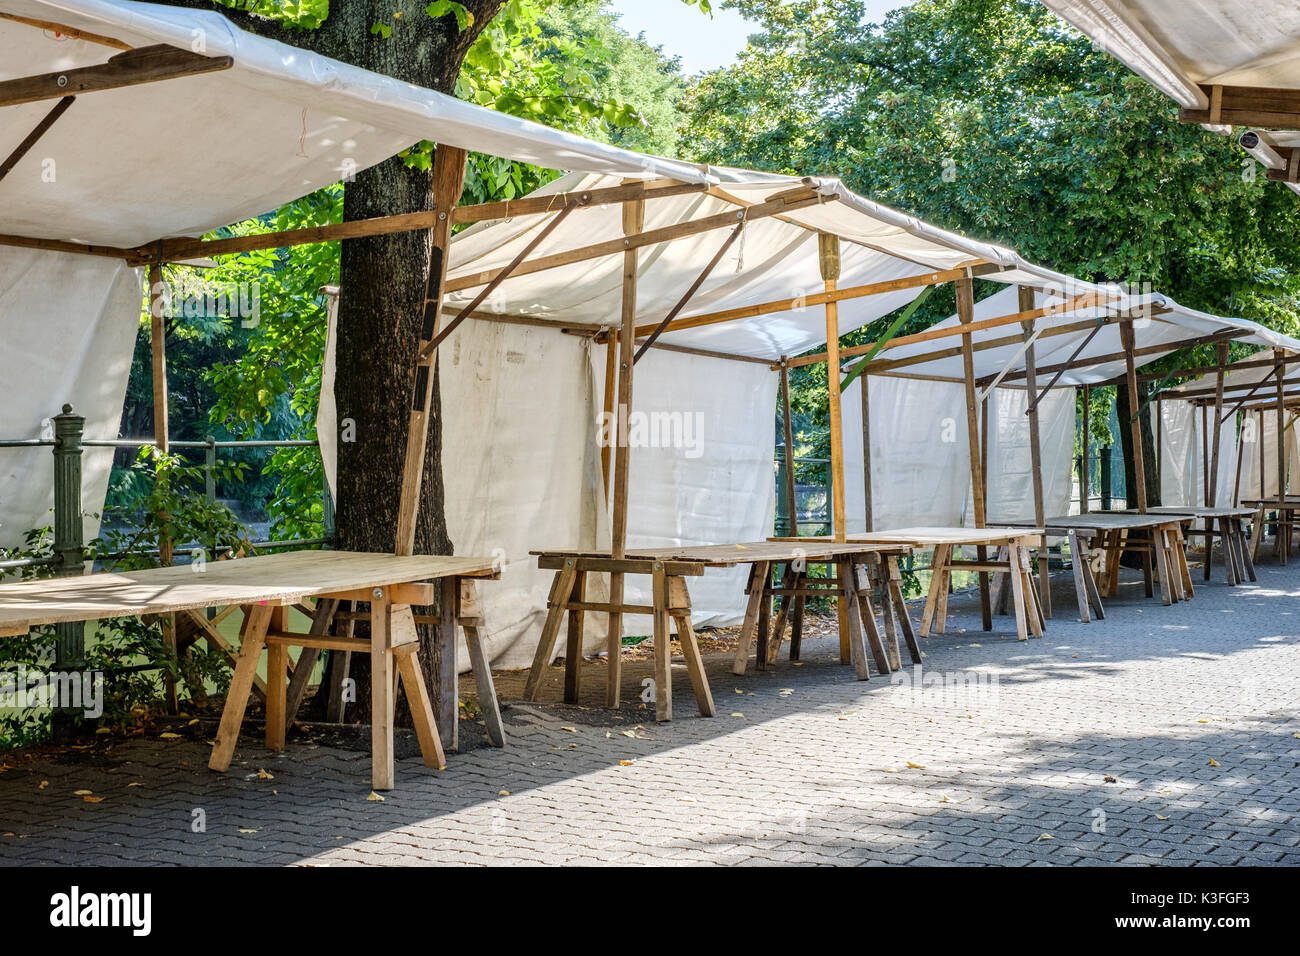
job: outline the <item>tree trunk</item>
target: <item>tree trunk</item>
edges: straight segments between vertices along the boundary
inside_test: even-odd
[[[415,232],[348,240],[342,243],[335,396],[341,430],[338,457],[336,531],[338,549],[392,553],[395,545],[397,514],[414,381],[415,360],[430,251],[430,233]],[[425,11],[427,0],[353,0],[331,4],[327,21],[316,31],[287,31],[274,21],[235,10],[219,10],[241,28],[312,50],[356,66],[453,96],[465,54],[499,10],[505,0],[461,0],[474,19],[468,30],[461,31],[454,16],[431,19]],[[345,186],[344,219],[353,220],[431,209],[431,172],[411,170],[395,157],[361,173]],[[453,549],[446,527],[443,497],[440,400],[436,369],[416,545],[416,553],[449,554]],[[421,662],[431,694],[438,695],[436,635],[421,627]],[[358,699],[354,714],[368,720],[368,659],[356,654],[352,661]],[[172,0],[171,5],[211,10],[206,0]],[[387,39],[370,32],[375,23],[392,27]]]

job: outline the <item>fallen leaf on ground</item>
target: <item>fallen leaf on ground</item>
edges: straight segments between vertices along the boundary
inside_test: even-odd
[[[577,733],[577,728],[573,726],[561,726],[560,730],[573,733]]]
[[[94,792],[91,790],[83,789],[74,791],[74,795],[84,796],[92,794]]]
[[[1170,817],[1161,815],[1161,814],[1155,812],[1155,817],[1159,820],[1166,821],[1170,819]]]
[[[498,796],[510,796],[510,791],[503,789],[498,791]]]
[[[369,802],[384,802],[385,798],[373,790],[366,799]]]
[[[744,718],[744,714],[740,712],[733,712],[729,715],[734,718]]]
[[[629,766],[633,765],[635,761],[631,760],[620,760],[619,763],[620,766]]]
[[[1104,782],[1108,784],[1117,782],[1117,778],[1107,774],[1104,778]]]
[[[264,769],[259,769],[258,774],[258,779],[263,780],[271,780],[275,779],[273,775]]]
[[[38,790],[42,790],[46,789],[49,785],[49,780],[44,780],[39,783]]]
[[[160,735],[160,739],[181,739],[181,735],[175,733],[169,732],[165,732]]]
[[[1042,841],[1053,840],[1055,839],[1052,835],[1047,833],[1042,833],[1037,839],[1037,841]]]
[[[91,803],[98,803],[103,801],[104,797],[86,795],[82,798],[84,802]]]
[[[139,782],[132,782],[127,785],[128,788],[139,787],[144,787],[143,783]]]
[[[909,768],[918,769],[925,769],[925,765],[921,765],[913,762],[909,760],[905,763]]]
[[[788,697],[795,693],[793,689],[786,688],[780,690],[778,695],[781,697]]]
[[[241,828],[237,831],[241,834],[255,834],[261,831],[257,829],[245,828]]]
[[[1217,761],[1210,757],[1209,765],[1213,767],[1218,767],[1219,765]]]

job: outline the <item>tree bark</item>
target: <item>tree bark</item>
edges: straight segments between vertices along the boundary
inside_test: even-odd
[[[342,433],[339,441],[336,516],[336,545],[339,549],[392,553],[414,381],[415,362],[430,252],[430,234],[408,232],[342,242],[335,396]],[[273,21],[256,15],[216,8],[243,29],[302,47],[368,70],[451,95],[454,91],[466,53],[505,0],[461,0],[474,18],[470,28],[461,32],[453,15],[434,20],[425,13],[426,0],[350,0],[331,4],[329,17],[317,31],[288,31]],[[431,172],[408,169],[400,159],[393,158],[360,173],[345,186],[344,217],[346,221],[432,209]],[[441,461],[441,409],[435,364],[435,383],[416,542],[416,553],[451,554],[453,545],[446,528]],[[421,663],[432,694],[440,687],[434,629],[421,627]],[[364,655],[354,655],[352,667],[358,693],[356,713],[367,719],[369,686]],[[173,0],[170,5],[213,10],[204,0]],[[386,39],[369,32],[377,22],[393,28]]]

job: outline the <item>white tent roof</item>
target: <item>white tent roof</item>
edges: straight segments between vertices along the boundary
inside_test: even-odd
[[[1041,370],[1075,360],[1058,381],[1064,386],[1093,384],[1112,380],[1126,373],[1123,358],[1097,364],[1089,364],[1099,358],[1123,353],[1118,323],[1105,324],[1075,358],[1074,354],[1092,332],[1092,328],[1056,335],[1048,334],[1051,330],[1122,313],[1134,313],[1135,346],[1139,349],[1159,349],[1139,356],[1136,364],[1145,365],[1181,348],[1188,340],[1234,330],[1233,340],[1300,352],[1300,342],[1247,320],[1223,318],[1183,307],[1168,297],[1151,294],[1136,296],[1102,286],[1093,286],[1088,290],[1113,295],[1116,302],[1104,308],[1089,308],[1063,312],[1036,320],[1036,328],[1045,331],[1035,342],[1035,364]],[[976,379],[988,379],[1008,370],[1007,384],[1017,384],[1016,373],[1024,371],[1023,349],[1019,343],[978,350],[973,354]],[[905,376],[935,376],[960,379],[963,375],[962,357],[947,355],[901,369],[896,373]],[[975,321],[1015,314],[1019,310],[1017,290],[1008,288],[975,304]],[[883,351],[879,357],[886,362],[954,348],[959,342],[956,336]],[[1020,328],[1013,325],[977,331],[971,335],[974,345],[1006,338],[1020,338]],[[1045,307],[1061,296],[1040,292],[1036,296],[1036,307]],[[961,324],[954,315],[931,328],[952,328]]]
[[[233,57],[229,70],[83,94],[0,183],[0,233],[122,247],[138,246],[160,238],[200,234],[265,212],[386,159],[424,139],[553,168],[641,179],[669,177],[688,182],[709,181],[698,166],[626,151],[502,114],[239,30],[218,13],[115,0],[0,0],[0,13],[44,21],[111,38],[135,48],[167,43],[188,50],[201,37],[204,55]],[[102,64],[122,50],[0,18],[0,81]],[[0,158],[8,156],[52,109],[55,99],[0,108]],[[54,179],[44,176],[46,159],[54,159]]]
[[[1224,401],[1235,404],[1249,397],[1248,405],[1264,404],[1276,401],[1276,386],[1271,354],[1264,352],[1244,357],[1228,365],[1224,377]],[[1178,386],[1165,389],[1160,396],[1166,399],[1178,399],[1205,400],[1207,391],[1212,393],[1216,387],[1217,375],[1210,373]],[[1289,380],[1294,374],[1295,365],[1287,365],[1284,377],[1284,394],[1290,397],[1300,392],[1300,382]],[[1242,368],[1242,365],[1262,362],[1270,363],[1264,366]]]
[[[1208,109],[1209,102],[1200,85],[1300,88],[1300,7],[1290,0],[1043,0],[1044,4],[1187,109]]]
[[[1025,262],[1013,251],[948,232],[854,194],[838,180],[795,178],[714,166],[710,170],[722,183],[711,192],[660,199],[647,203],[646,231],[742,209],[798,187],[812,187],[823,200],[783,215],[753,220],[679,316],[685,319],[723,309],[743,308],[822,292],[817,232],[828,232],[842,237],[840,289],[956,269],[981,261],[1004,267],[987,277],[1003,282],[1053,286],[1078,294],[1097,287]],[[623,258],[613,255],[508,278],[476,312],[560,322],[575,327],[616,325],[620,318]],[[796,355],[826,341],[824,310],[804,308],[665,333],[660,342],[762,359]],[[638,313],[644,326],[666,316],[717,251],[730,230],[718,229],[652,246],[640,258]],[[545,213],[481,223],[455,237],[449,274],[450,285],[508,266],[555,215]],[[579,212],[558,226],[529,258],[553,255],[623,236],[620,207],[608,206]],[[920,287],[840,301],[840,332],[850,331],[904,306],[920,293]],[[581,192],[616,184],[610,177],[572,174],[545,187],[537,193]],[[481,285],[449,292],[445,305],[453,313],[471,303]]]

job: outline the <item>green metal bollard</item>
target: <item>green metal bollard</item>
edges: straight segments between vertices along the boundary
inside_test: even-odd
[[[216,440],[214,436],[209,435],[204,438],[206,443],[205,456],[205,499],[207,503],[212,504],[216,502],[216,468],[217,464],[216,451]]]
[[[72,405],[64,405],[61,414],[53,418],[55,434],[54,455],[54,533],[55,573],[59,576],[83,575],[85,558],[83,537],[82,488],[82,465],[84,417],[73,414]],[[56,625],[55,672],[79,671],[85,667],[85,622],[64,622]],[[52,716],[52,727],[55,738],[69,736],[74,728],[72,711],[56,710]]]

